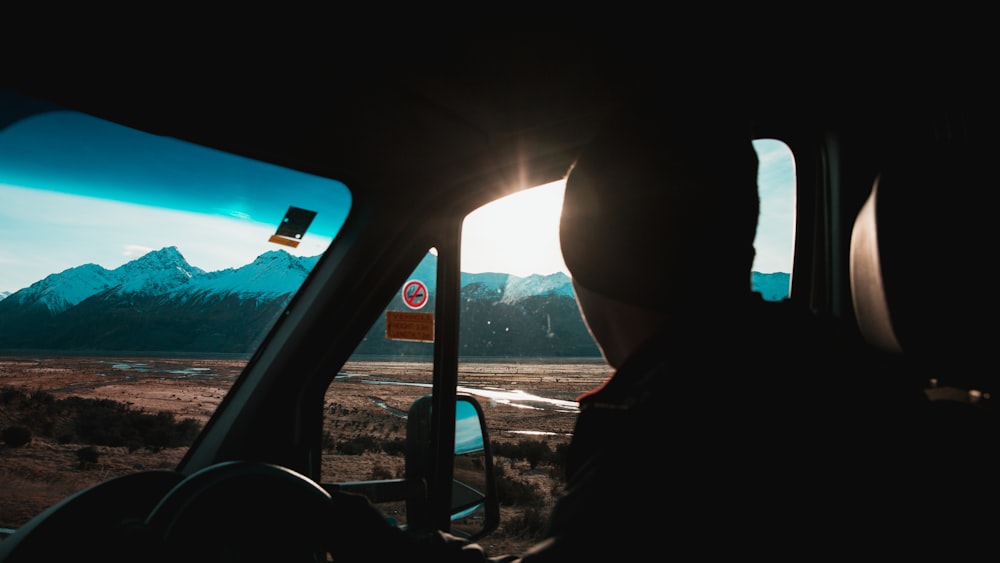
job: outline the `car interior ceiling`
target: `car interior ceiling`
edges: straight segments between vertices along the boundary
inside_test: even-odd
[[[801,291],[790,299],[796,305],[842,317],[876,350],[895,361],[938,407],[927,424],[944,440],[988,453],[997,423],[982,416],[997,385],[987,355],[993,351],[997,302],[993,295],[992,259],[998,248],[989,192],[996,181],[992,165],[1000,144],[992,140],[997,113],[955,92],[926,91],[907,98],[899,85],[874,93],[867,76],[843,79],[834,90],[790,103],[788,95],[768,97],[792,81],[754,91],[748,98],[755,135],[785,140],[796,155],[799,179],[797,247],[792,280]],[[216,75],[205,65],[191,84],[181,63],[161,77],[153,66],[123,77],[111,66],[84,84],[73,75],[10,81],[14,90],[143,130],[340,180],[361,187],[358,203],[385,205],[390,211],[380,217],[361,217],[371,227],[387,226],[393,217],[429,221],[392,200],[400,186],[412,181],[432,194],[416,210],[433,218],[435,205],[447,221],[511,192],[559,179],[615,101],[644,80],[603,86],[622,75],[606,66],[591,75],[546,74],[543,65],[516,79],[485,67],[472,74],[444,74],[465,68],[459,58],[426,74],[395,66],[348,86],[321,75],[294,77],[292,68],[272,76],[236,72]],[[310,306],[292,315],[304,325],[276,331],[266,343],[279,345],[263,361],[269,376],[325,372],[352,348],[385,303],[367,287],[364,299],[337,304],[325,293],[329,287],[308,286],[295,299]],[[192,449],[184,463],[197,469],[227,457],[257,455],[289,467],[305,469],[303,445],[282,443],[285,429],[249,409],[225,422],[240,431],[206,433],[197,439],[212,441],[202,454]],[[376,282],[388,293],[428,246],[430,226],[412,240],[366,241],[356,249],[340,249],[313,272],[324,281],[356,274],[355,288]],[[178,472],[140,473],[82,499],[62,520],[34,526],[62,526],[71,519],[86,519],[88,510],[99,516],[109,497],[140,512],[179,482]],[[358,263],[366,251],[381,252],[397,242],[395,257],[380,256],[382,272]],[[296,404],[303,389],[289,385],[267,397],[275,403]],[[295,85],[279,91],[259,87],[284,79]],[[816,358],[789,356],[806,371]],[[350,224],[343,236],[357,237],[362,229]],[[326,326],[320,318],[337,318],[339,326]],[[321,421],[310,420],[311,431],[321,432]],[[935,387],[959,390],[959,394],[938,393]],[[300,416],[323,417],[320,408]],[[309,385],[326,384],[317,376]],[[858,375],[872,375],[859,365]],[[856,379],[844,385],[867,385]]]

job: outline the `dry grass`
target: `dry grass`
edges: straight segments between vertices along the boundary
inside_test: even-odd
[[[147,412],[171,411],[178,420],[189,418],[205,423],[242,369],[244,361],[179,358],[60,358],[0,357],[0,385],[49,392],[59,399],[68,396],[115,400]],[[99,462],[83,469],[76,453],[84,444],[60,444],[37,437],[26,447],[0,449],[0,526],[16,527],[50,505],[76,491],[112,477],[142,469],[172,468],[185,453],[182,447],[155,452],[98,446]],[[370,384],[378,380],[428,383],[432,380],[429,363],[355,362],[342,371],[367,377],[338,378],[327,393],[325,430],[342,441],[364,435],[386,440],[405,438],[405,420],[390,409],[405,412],[414,400],[429,391],[426,387]],[[493,363],[462,363],[459,375],[460,385],[486,389],[521,389],[548,398],[573,401],[579,394],[600,384],[610,373],[603,363],[564,364],[547,362]],[[516,442],[523,439],[547,439],[553,449],[569,439],[576,416],[571,412],[524,408],[480,397],[493,442]],[[329,450],[324,455],[322,481],[327,482],[403,476],[403,457],[373,454],[341,455]],[[543,511],[549,510],[561,484],[544,468],[530,468],[526,462],[498,459],[508,476],[534,484],[546,499]],[[503,528],[483,542],[492,553],[521,551],[532,539],[504,534]],[[522,507],[502,507],[502,521],[509,522],[522,515]],[[0,429],[16,423],[16,414],[0,408]],[[147,372],[119,368],[125,365],[147,365]],[[523,434],[526,429],[539,434]]]

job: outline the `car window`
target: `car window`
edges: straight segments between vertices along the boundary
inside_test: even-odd
[[[112,124],[75,111],[48,111],[19,119],[0,129],[0,430],[4,448],[3,477],[0,481],[0,526],[17,527],[48,504],[92,483],[141,468],[173,468],[345,222],[352,201],[349,189],[342,183]]]
[[[479,208],[465,218],[462,237],[458,391],[475,396],[484,406],[501,500],[501,526],[490,538],[504,552],[519,552],[538,538],[548,512],[563,486],[563,460],[577,412],[576,397],[602,383],[611,373],[586,327],[576,305],[570,277],[559,250],[558,225],[564,182],[560,181],[522,191]],[[431,248],[384,311],[328,390],[325,406],[323,482],[359,481],[403,478],[407,409],[419,396],[430,392],[432,383],[436,253]],[[795,184],[791,152],[783,142],[767,139],[753,143],[759,154],[761,212],[751,286],[767,300],[776,301],[789,296],[794,224]],[[405,522],[405,507],[398,504],[382,508],[400,523]]]
[[[437,250],[430,248],[393,297],[328,387],[324,398],[320,482],[326,484],[404,479],[406,475],[406,445],[409,408],[421,397],[432,393],[437,285]],[[405,500],[382,502],[373,498],[385,515],[401,526],[407,525]]]
[[[577,415],[577,396],[600,385],[611,374],[584,323],[575,302],[570,274],[563,263],[558,242],[558,225],[564,182],[557,182],[521,192],[485,206],[468,215],[463,230],[460,386],[481,398],[493,447],[499,489],[508,495],[501,502],[501,526],[494,538],[515,549],[527,547],[539,537],[556,498],[563,492],[564,459]],[[750,283],[766,300],[777,301],[789,296],[794,229],[795,182],[793,157],[786,144],[770,138],[754,142],[759,160],[760,225],[755,243],[757,252]]]
[[[796,194],[795,159],[788,145],[777,139],[755,139],[753,144],[759,157],[758,188],[760,203],[760,210],[757,234],[754,242],[756,253],[752,269],[752,287],[767,300],[779,301],[790,295],[795,236]]]

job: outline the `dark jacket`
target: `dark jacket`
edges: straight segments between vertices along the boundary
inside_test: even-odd
[[[872,448],[857,441],[878,413],[911,408],[925,402],[917,382],[904,397],[870,379],[895,377],[874,363],[869,351],[835,321],[798,310],[788,303],[767,303],[757,297],[744,308],[692,325],[674,326],[649,339],[602,387],[580,398],[581,409],[568,453],[567,490],[553,510],[546,539],[518,560],[525,562],[602,560],[629,561],[674,554],[690,559],[713,559],[720,555],[801,555],[798,542],[832,535],[848,498],[856,496],[857,475],[848,475],[858,466],[849,455]],[[801,372],[784,359],[804,354],[813,358],[814,371]],[[514,561],[516,556],[495,556],[493,561]]]

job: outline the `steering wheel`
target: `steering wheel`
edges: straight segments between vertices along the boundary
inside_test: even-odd
[[[310,479],[288,468],[260,462],[227,461],[203,469],[187,477],[166,493],[145,519],[146,531],[156,540],[166,561],[204,562],[327,561],[330,539],[334,534],[331,512],[332,501],[329,493]]]
[[[85,489],[53,505],[36,516],[0,543],[0,563],[30,563],[40,561],[98,560],[110,563],[140,560],[149,552],[144,548],[141,530],[143,520],[166,493],[183,481],[183,475],[168,470],[150,470],[116,477]]]

